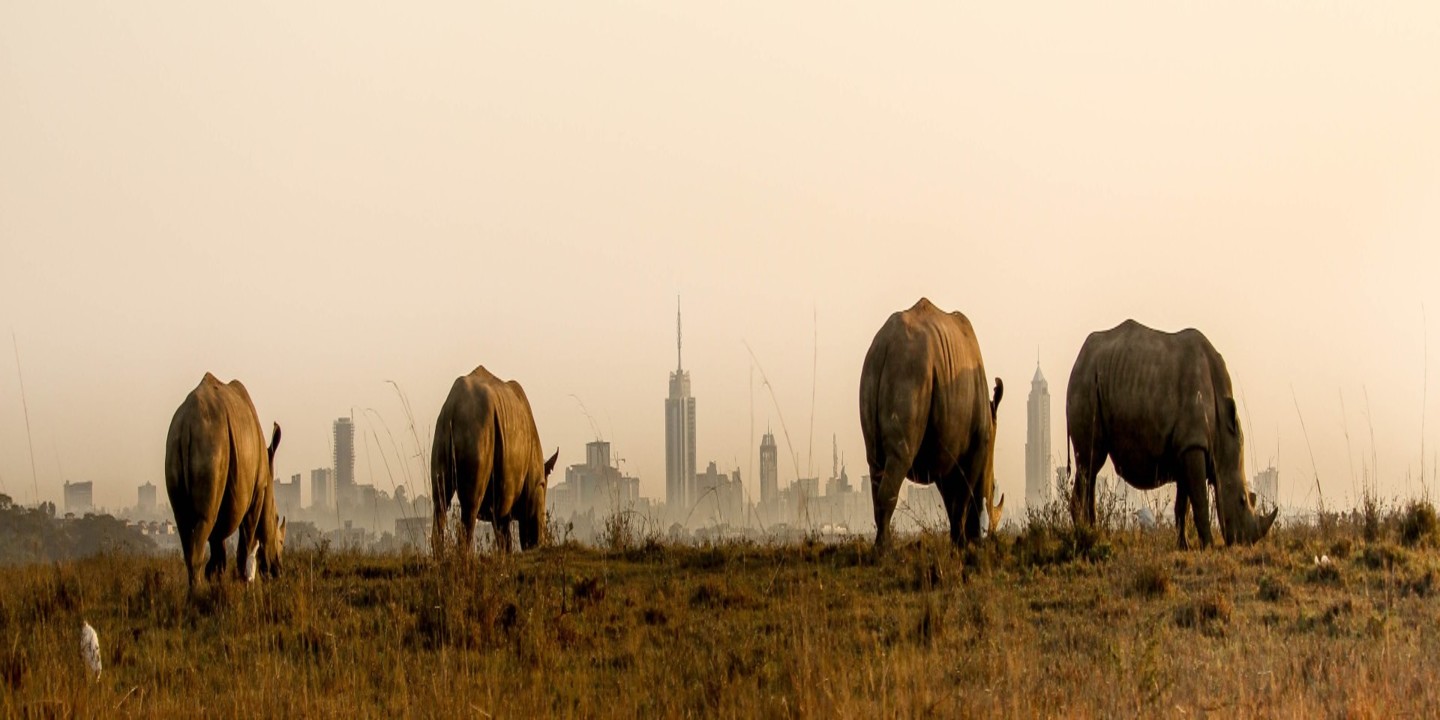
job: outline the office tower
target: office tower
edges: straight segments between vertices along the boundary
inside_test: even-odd
[[[672,513],[687,508],[695,501],[696,455],[696,409],[695,398],[691,396],[689,373],[683,369],[681,350],[681,320],[680,311],[677,302],[677,370],[670,374],[669,395],[665,401],[666,421],[666,502]]]
[[[1026,474],[1026,503],[1029,508],[1043,507],[1051,498],[1051,469],[1052,465],[1050,423],[1050,399],[1047,380],[1042,376],[1038,361],[1027,405]]]

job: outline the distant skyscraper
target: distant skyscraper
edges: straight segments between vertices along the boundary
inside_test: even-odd
[[[147,481],[145,484],[138,486],[137,510],[142,513],[149,513],[156,511],[157,499],[157,486],[152,483]]]
[[[333,459],[335,495],[334,499],[337,503],[354,501],[355,483],[354,470],[355,464],[354,441],[354,426],[350,417],[337,418],[333,425]]]
[[[696,500],[696,400],[691,396],[689,373],[683,370],[681,359],[681,335],[680,312],[677,302],[677,370],[670,374],[669,395],[665,402],[666,416],[666,502],[672,512],[688,507]]]
[[[295,512],[301,509],[301,486],[302,476],[298,473],[292,475],[291,480],[288,484],[277,476],[274,480],[274,494],[277,512],[283,515]]]
[[[760,446],[760,487],[761,503],[766,506],[772,506],[778,499],[778,461],[777,448],[773,434],[767,431],[762,438]]]
[[[1272,465],[1256,474],[1252,488],[1256,495],[1271,507],[1278,506],[1278,469]]]
[[[311,492],[312,504],[310,508],[320,510],[333,509],[334,491],[334,471],[330,468],[318,468],[311,471],[311,478],[312,488]]]
[[[1047,382],[1043,376],[1037,360],[1037,367],[1032,382],[1027,408],[1026,473],[1026,503],[1029,508],[1039,508],[1048,502],[1051,496],[1051,470],[1050,399]]]
[[[79,514],[93,509],[93,485],[92,481],[76,482],[65,481],[63,491],[65,508],[66,512]]]

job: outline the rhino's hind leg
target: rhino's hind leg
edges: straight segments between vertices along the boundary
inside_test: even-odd
[[[509,555],[513,550],[511,520],[507,518],[502,519],[494,519],[493,525],[496,548],[499,552]]]
[[[966,477],[958,473],[947,481],[938,482],[937,486],[942,497],[950,527],[950,538],[955,548],[964,548],[967,544],[980,538],[980,503],[977,498],[978,493]]]
[[[909,468],[909,464],[914,457],[901,461],[893,453],[878,478],[872,478],[872,497],[877,535],[874,549],[878,552],[888,549],[891,541],[891,532],[890,523],[898,501],[899,492]]]
[[[1189,509],[1189,496],[1182,481],[1176,486],[1175,517],[1178,539],[1178,550],[1188,550],[1188,542],[1186,534],[1186,520]]]
[[[1077,453],[1077,464],[1075,470],[1073,490],[1070,500],[1072,522],[1077,526],[1094,527],[1097,522],[1095,484],[1100,466],[1104,464],[1105,457],[1091,458],[1089,462],[1079,460],[1079,453]]]
[[[202,572],[202,564],[205,558],[205,552],[206,536],[193,527],[180,527],[179,531],[190,589],[193,591]]]
[[[451,543],[447,535],[447,524],[455,494],[453,485],[449,484],[447,478],[437,477],[432,483],[435,494],[432,504],[432,528],[431,551],[435,558],[442,558],[451,548]]]
[[[220,577],[223,573],[227,563],[226,552],[223,539],[216,539],[212,538],[209,543],[210,553],[210,557],[206,567],[206,572],[207,580],[214,580]]]
[[[1177,489],[1177,497],[1182,493],[1188,493],[1195,526],[1203,549],[1214,545],[1210,522],[1210,507],[1206,475],[1206,457],[1204,449],[1192,448],[1183,454],[1183,477],[1179,481]]]

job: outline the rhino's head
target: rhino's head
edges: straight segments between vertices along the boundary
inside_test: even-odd
[[[1259,541],[1268,533],[1278,514],[1278,508],[1267,515],[1256,515],[1252,494],[1248,492],[1244,477],[1243,437],[1234,398],[1224,396],[1219,403],[1219,419],[1213,451],[1213,471],[1216,482],[1217,513],[1226,544],[1249,544]]]
[[[260,569],[272,577],[278,576],[281,568],[281,559],[287,526],[282,518],[277,524],[277,511],[275,506],[274,493],[273,461],[281,438],[281,427],[276,423],[273,427],[271,440],[267,452],[267,461],[264,469],[266,489],[259,529],[257,534],[261,550],[259,554]]]
[[[541,542],[547,521],[546,510],[548,479],[558,459],[558,448],[544,464],[542,478],[525,489],[524,506],[519,513],[519,532],[522,551],[537,547]]]

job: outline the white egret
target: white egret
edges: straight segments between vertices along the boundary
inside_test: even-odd
[[[258,542],[252,548],[248,554],[244,572],[245,578],[247,582],[254,582],[257,572],[257,562]]]
[[[93,680],[99,680],[102,668],[101,656],[98,636],[94,628],[87,622],[82,620],[81,640],[80,644],[82,653],[82,657]]]

